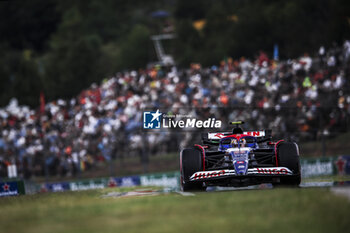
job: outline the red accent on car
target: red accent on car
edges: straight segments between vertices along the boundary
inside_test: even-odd
[[[246,132],[246,135],[252,136],[257,137],[255,136],[259,137],[260,136],[260,132],[258,131],[250,131]]]
[[[220,170],[222,171],[215,171],[203,173],[197,172],[193,178],[193,179],[197,180],[195,179],[201,179],[210,178],[214,177],[221,176],[225,175],[225,170]]]
[[[251,135],[243,134],[231,134],[233,135],[229,135],[222,138],[236,138],[238,140],[242,137],[249,136]]]
[[[288,173],[288,171],[284,168],[276,168],[272,169],[268,168],[257,168],[257,172],[260,174],[273,174],[277,175],[280,174],[287,175]]]
[[[213,135],[220,138],[224,137],[224,134],[220,133],[216,133],[218,134]]]
[[[203,167],[203,171],[205,171],[205,151],[203,147],[204,146],[202,146],[198,144],[193,145],[195,146],[202,150],[202,159]]]
[[[276,142],[275,145],[275,154],[276,166],[278,166],[277,150],[277,148],[278,144],[284,141],[285,140],[280,140]]]

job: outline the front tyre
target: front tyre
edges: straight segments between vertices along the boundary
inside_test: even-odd
[[[189,148],[187,149],[183,149],[180,153],[180,160],[181,190],[185,192],[186,191],[205,191],[206,187],[203,186],[203,182],[190,182],[189,180],[192,175],[196,172],[204,170],[203,169],[202,156],[200,151],[197,149],[193,148]]]
[[[285,167],[289,168],[293,173],[295,175],[283,177],[279,180],[281,185],[294,186],[299,186],[299,185],[301,181],[301,174],[300,163],[299,150],[297,144],[292,142],[283,142],[279,144],[277,148],[277,152],[278,166]]]

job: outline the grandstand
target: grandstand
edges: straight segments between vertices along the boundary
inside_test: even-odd
[[[0,147],[1,177],[7,176],[7,165],[16,163],[19,176],[27,179],[33,176],[74,176],[84,171],[94,169],[99,162],[106,162],[126,156],[140,156],[142,162],[147,163],[149,154],[176,152],[181,147],[185,147],[199,135],[195,133],[166,131],[164,130],[144,136],[142,128],[142,113],[144,109],[160,109],[164,112],[172,111],[186,114],[190,111],[193,116],[199,119],[215,118],[227,122],[232,119],[245,119],[248,128],[270,128],[275,132],[274,138],[289,138],[296,141],[317,141],[327,136],[334,136],[349,130],[350,99],[349,73],[350,51],[350,41],[345,41],[343,45],[326,49],[322,47],[316,56],[305,54],[297,58],[277,61],[271,59],[263,52],[254,60],[242,58],[239,60],[227,59],[218,66],[203,67],[199,64],[192,64],[189,69],[178,69],[174,66],[170,67],[157,65],[147,70],[120,72],[98,84],[93,83],[90,88],[82,91],[78,96],[67,100],[59,99],[45,104],[43,95],[41,99],[41,108],[36,110],[25,106],[20,106],[14,98],[8,106],[0,110]]]

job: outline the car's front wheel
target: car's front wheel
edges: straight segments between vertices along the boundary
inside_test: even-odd
[[[297,186],[300,184],[301,180],[301,172],[300,165],[299,150],[297,144],[292,142],[283,142],[279,144],[277,148],[277,152],[278,166],[285,167],[286,167],[292,171],[294,175],[290,176],[282,177],[280,181],[280,185]]]
[[[188,149],[183,149],[180,153],[180,162],[181,184],[181,190],[184,191],[205,191],[206,187],[203,186],[203,182],[190,182],[189,180],[192,175],[196,172],[201,171],[203,170],[201,150],[200,152],[198,149],[192,148],[186,148]]]

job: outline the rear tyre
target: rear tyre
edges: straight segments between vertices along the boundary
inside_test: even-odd
[[[299,151],[297,144],[292,142],[283,142],[278,145],[277,150],[278,166],[285,167],[289,168],[295,175],[283,177],[280,180],[280,185],[293,186],[299,186],[301,179]]]
[[[206,187],[203,186],[203,182],[190,182],[189,180],[192,175],[196,172],[201,171],[203,170],[202,159],[202,155],[200,151],[196,149],[192,148],[190,149],[183,149],[180,154],[180,161],[181,183],[181,190],[184,191],[205,191]]]

